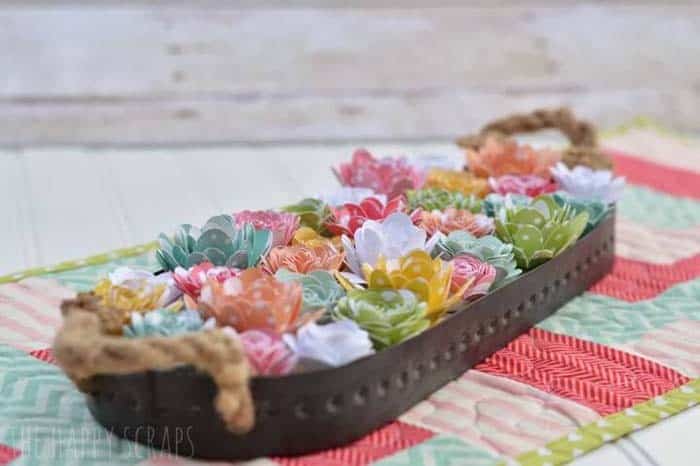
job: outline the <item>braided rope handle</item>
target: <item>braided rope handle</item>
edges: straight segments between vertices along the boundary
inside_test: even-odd
[[[577,165],[584,165],[597,169],[612,169],[612,160],[598,148],[595,127],[589,122],[577,119],[570,109],[563,107],[555,109],[540,109],[529,113],[515,114],[493,121],[482,128],[479,133],[458,138],[457,145],[468,150],[478,150],[488,138],[507,139],[515,134],[533,132],[545,129],[556,129],[566,136],[572,146],[562,153],[562,161],[570,167]]]
[[[130,339],[105,333],[101,307],[96,297],[90,293],[80,293],[76,299],[63,301],[61,308],[65,321],[54,340],[54,354],[57,362],[81,391],[89,391],[91,377],[100,374],[125,374],[155,369],[167,369],[188,363],[210,375],[218,387],[218,393],[215,399],[215,406],[226,425],[234,433],[246,433],[253,427],[255,418],[253,402],[248,386],[249,368],[240,342],[219,330],[196,332],[173,337],[154,337]]]

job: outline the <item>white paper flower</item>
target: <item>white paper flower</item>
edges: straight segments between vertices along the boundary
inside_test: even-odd
[[[426,172],[432,168],[437,168],[449,170],[458,170],[462,168],[463,162],[463,158],[462,154],[454,154],[454,156],[445,154],[427,154],[409,158],[409,163],[422,172]]]
[[[325,193],[318,196],[322,201],[331,206],[335,207],[343,205],[347,203],[352,203],[359,204],[364,199],[368,197],[375,197],[385,204],[387,199],[386,195],[376,193],[370,188],[344,186],[339,188],[332,192]]]
[[[287,333],[283,336],[285,343],[301,358],[314,359],[335,367],[346,364],[362,357],[369,355],[374,352],[372,343],[367,332],[361,329],[353,320],[342,320],[325,325],[319,325],[315,323],[309,323],[300,328],[295,336]]]
[[[550,169],[554,178],[559,184],[561,188],[575,198],[582,200],[597,200],[608,203],[613,203],[619,200],[622,195],[625,183],[625,177],[613,177],[612,171],[604,170],[594,170],[585,166],[577,166],[572,169],[560,162],[554,167]]]
[[[342,240],[348,266],[355,275],[363,277],[362,264],[375,265],[381,255],[388,260],[397,259],[415,249],[425,249],[433,247],[433,240],[426,244],[426,232],[413,224],[411,217],[403,213],[394,213],[381,222],[370,220],[366,221],[354,234],[355,245],[348,237],[343,236]]]
[[[142,288],[147,291],[159,285],[165,285],[165,290],[158,301],[158,305],[162,307],[166,307],[180,297],[182,293],[177,287],[172,276],[172,272],[167,272],[156,275],[149,271],[141,269],[136,269],[126,266],[117,268],[107,275],[110,281],[114,285],[136,290]]]

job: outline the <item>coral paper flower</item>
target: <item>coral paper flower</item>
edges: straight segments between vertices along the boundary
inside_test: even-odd
[[[473,194],[479,197],[484,197],[489,191],[488,183],[486,179],[479,178],[468,172],[457,170],[447,170],[434,168],[429,171],[423,188],[437,188],[455,192],[459,192],[467,196]]]
[[[202,287],[206,282],[210,278],[222,283],[227,279],[236,276],[240,273],[240,269],[215,266],[209,262],[205,262],[187,269],[187,270],[178,266],[173,274],[173,278],[178,288],[186,295],[185,299],[189,309],[197,306],[193,304],[199,298]]]
[[[606,203],[613,203],[617,201],[621,198],[625,183],[625,177],[613,177],[612,171],[604,170],[593,170],[584,166],[577,166],[572,169],[570,169],[561,162],[551,169],[552,176],[558,181],[562,189],[575,199],[591,201],[596,200]]]
[[[511,194],[515,194],[526,195],[532,197],[556,191],[558,187],[557,183],[548,178],[543,178],[536,175],[503,175],[496,178],[493,177],[489,178],[489,184],[494,192],[502,195]]]
[[[272,234],[272,246],[283,246],[289,244],[295,231],[299,226],[300,220],[298,216],[294,214],[285,212],[277,212],[269,210],[263,210],[255,211],[245,210],[233,215],[237,226],[240,227],[246,223],[252,224],[256,230],[269,230]]]
[[[330,222],[326,224],[326,228],[333,234],[338,235],[347,235],[352,237],[357,229],[367,220],[372,220],[381,221],[393,213],[406,211],[407,203],[405,197],[402,195],[396,197],[385,203],[374,197],[369,197],[362,200],[359,204],[347,203],[341,208],[335,209],[333,218]],[[416,212],[416,216],[411,217],[417,220],[420,212]]]
[[[459,230],[466,231],[477,237],[488,235],[494,231],[494,220],[482,214],[474,214],[467,210],[461,210],[452,208],[448,208],[443,211],[433,211],[429,212],[425,211],[421,213],[421,221],[418,225],[427,232],[431,236],[438,232],[445,234]]]
[[[283,283],[258,268],[244,270],[239,276],[230,278],[221,283],[210,278],[202,289],[198,303],[198,307],[206,317],[214,317],[220,326],[230,326],[240,332],[252,329],[265,330],[281,333],[294,330],[298,327],[317,318],[321,313],[309,313],[301,314],[302,302],[302,286],[297,283]]]
[[[487,294],[491,286],[496,278],[497,272],[495,267],[487,262],[483,262],[471,255],[461,255],[454,258],[452,262],[453,268],[453,272],[451,284],[451,290],[454,292],[465,288],[465,284],[470,283],[463,292],[462,297],[465,300],[480,297]]]
[[[460,301],[463,291],[458,289],[456,294],[450,295],[451,283],[453,268],[451,264],[443,262],[440,258],[433,259],[425,250],[414,250],[395,261],[387,261],[382,258],[374,266],[363,264],[364,274],[367,278],[369,289],[406,289],[411,291],[417,296],[419,300],[427,304],[427,316],[433,321],[440,317],[448,308]]]
[[[297,362],[297,356],[285,343],[280,336],[269,332],[257,330],[249,330],[238,335],[241,341],[248,361],[250,366],[256,375],[273,375],[278,376],[285,375],[292,371]]]
[[[390,158],[376,159],[368,150],[360,149],[354,152],[351,163],[342,163],[334,172],[343,186],[370,188],[379,194],[385,194],[391,198],[399,195],[410,189],[416,189],[420,187],[422,180],[421,172],[410,165],[405,158]]]
[[[478,177],[497,177],[510,174],[529,175],[535,175],[546,178],[550,176],[549,169],[561,160],[561,153],[546,149],[535,149],[528,145],[521,145],[513,140],[501,141],[495,138],[488,138],[485,143],[479,150],[467,150],[468,169]]]
[[[340,252],[332,246],[327,244],[321,244],[317,246],[294,245],[296,246],[279,246],[272,249],[264,260],[263,268],[269,273],[273,274],[282,268],[298,273],[305,274],[315,270],[325,270],[334,271],[339,269],[343,262],[344,258],[344,253]]]
[[[381,256],[388,260],[397,259],[415,249],[433,248],[430,242],[426,244],[426,232],[413,224],[412,218],[403,213],[393,213],[382,222],[367,220],[355,233],[354,242],[346,236],[342,237],[348,267],[356,276],[363,277],[362,264],[375,265]]]
[[[286,334],[282,337],[300,358],[313,359],[334,367],[340,366],[374,353],[373,346],[368,333],[364,330],[354,321],[346,319],[324,325],[318,325],[314,323],[307,324],[300,328],[295,336],[290,334]]]

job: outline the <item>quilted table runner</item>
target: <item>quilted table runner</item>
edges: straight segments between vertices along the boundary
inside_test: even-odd
[[[560,465],[615,439],[694,406],[700,399],[700,206],[700,146],[646,129],[632,128],[608,136],[605,143],[615,160],[617,173],[627,177],[628,186],[619,206],[616,262],[611,274],[546,320],[391,423],[347,447],[295,458],[266,458],[244,463],[253,466],[357,466],[371,464],[386,466],[522,464],[527,465]],[[57,308],[61,300],[88,289],[118,264],[158,269],[151,245],[145,245],[0,278],[0,465],[124,464],[159,465],[205,464],[197,461],[166,454],[114,437],[92,420],[82,396],[53,362],[50,346],[61,319]]]

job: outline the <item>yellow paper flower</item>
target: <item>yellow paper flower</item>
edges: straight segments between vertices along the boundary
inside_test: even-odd
[[[117,285],[113,284],[109,279],[104,279],[99,281],[93,291],[95,295],[101,299],[101,303],[104,307],[117,311],[121,311],[121,320],[123,324],[128,323],[130,316],[132,312],[139,312],[144,313],[151,310],[164,308],[176,311],[182,309],[182,301],[178,300],[167,306],[163,306],[160,301],[167,288],[166,284],[152,285],[146,285],[136,288]]]
[[[327,245],[334,247],[337,251],[342,252],[342,243],[339,236],[331,238],[323,237],[310,227],[301,227],[295,231],[292,241],[292,245],[302,245],[312,247]]]
[[[454,192],[455,191],[467,195],[473,194],[479,197],[484,197],[490,190],[487,179],[477,177],[468,172],[462,171],[434,168],[429,171],[423,188],[439,188]]]
[[[394,261],[387,261],[381,256],[376,265],[363,264],[363,270],[370,289],[406,289],[412,291],[419,299],[427,304],[427,316],[435,323],[450,307],[459,302],[463,293],[463,289],[458,290],[453,294],[449,293],[453,268],[451,263],[447,263],[438,258],[434,259],[426,252],[422,250],[414,250]],[[462,288],[468,287],[470,283]]]

